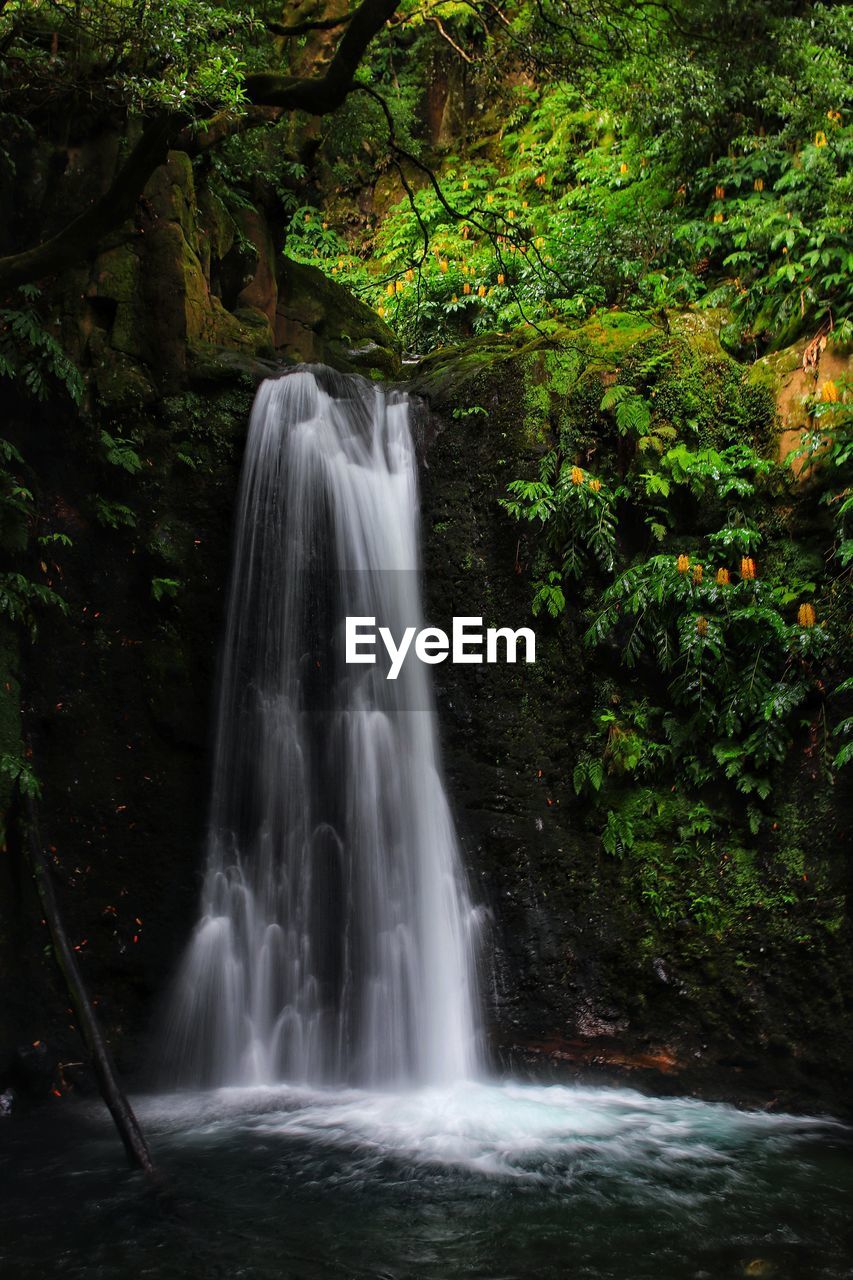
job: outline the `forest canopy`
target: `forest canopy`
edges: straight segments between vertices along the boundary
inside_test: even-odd
[[[66,257],[104,234],[135,199],[165,147],[184,147],[249,196],[261,177],[278,186],[287,218],[287,253],[316,263],[373,303],[410,344],[521,323],[572,320],[630,296],[646,305],[731,306],[731,345],[755,352],[791,340],[798,332],[849,325],[850,89],[850,7],[796,2],[735,4],[729,0],[594,0],[590,3],[418,3],[369,0],[347,11],[321,5],[212,4],[199,0],[10,3],[0,13],[6,175],[14,173],[15,141],[34,129],[70,139],[99,123],[127,121],[129,138],[143,131],[111,189],[107,209],[59,246]],[[0,280],[14,285],[56,269],[56,256],[21,257],[31,247],[19,233],[0,266]],[[385,179],[383,216],[354,217],[348,193]],[[438,119],[429,97],[438,81],[452,85],[458,128]]]

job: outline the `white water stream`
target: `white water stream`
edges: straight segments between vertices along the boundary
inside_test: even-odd
[[[422,624],[416,464],[407,398],[325,370],[301,370],[261,385],[252,413],[236,521],[236,541],[220,687],[208,855],[199,919],[178,975],[169,1024],[169,1047],[182,1084],[207,1085],[277,1083],[437,1084],[477,1074],[475,950],[476,916],[470,905],[442,780],[428,667],[408,660],[396,681],[386,680],[383,666],[345,665],[342,632],[346,616],[374,616],[396,634]]]

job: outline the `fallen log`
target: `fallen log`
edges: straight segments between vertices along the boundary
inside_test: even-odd
[[[141,1169],[147,1177],[155,1176],[155,1168],[147,1142],[134,1112],[119,1083],[111,1055],[87,992],[75,955],[64,928],[48,861],[42,847],[35,808],[31,797],[26,797],[28,828],[26,846],[40,901],[51,935],[54,953],[65,982],[77,1019],[78,1026],[96,1076],[101,1094],[115,1124],[131,1166]]]

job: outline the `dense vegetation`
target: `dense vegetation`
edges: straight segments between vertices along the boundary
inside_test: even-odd
[[[186,558],[156,506],[171,500],[174,473],[212,490],[222,477],[225,435],[209,386],[111,401],[99,381],[104,355],[68,336],[94,271],[148,228],[151,182],[169,152],[181,158],[169,181],[214,214],[194,249],[222,311],[248,318],[233,299],[259,259],[252,219],[263,214],[278,260],[315,267],[364,302],[411,356],[476,359],[494,382],[504,375],[489,351],[535,353],[536,377],[512,403],[527,462],[489,495],[495,523],[521,535],[531,608],[543,633],[579,636],[592,694],[572,737],[571,788],[588,837],[622,866],[626,891],[650,922],[651,945],[686,922],[705,938],[732,937],[739,964],[752,918],[788,943],[834,938],[845,922],[845,869],[827,859],[815,866],[803,778],[826,845],[836,832],[853,742],[846,671],[853,567],[851,393],[843,363],[853,338],[851,6],[798,0],[523,0],[501,7],[484,0],[367,0],[347,14],[330,5],[194,0],[8,0],[0,5],[0,203],[0,376],[14,423],[0,445],[0,613],[9,675],[0,723],[3,780],[36,794],[40,771],[19,731],[17,654],[44,621],[68,608],[62,583],[76,549],[39,484],[45,449],[29,428],[48,403],[71,424],[62,448],[86,477],[82,511],[103,544],[140,557],[158,634],[179,634]],[[791,370],[803,375],[794,406],[796,440],[780,450],[779,391]],[[119,376],[145,388],[158,382],[127,338]],[[489,431],[489,413],[465,390],[454,417]],[[76,157],[105,136],[114,150],[78,178]]]

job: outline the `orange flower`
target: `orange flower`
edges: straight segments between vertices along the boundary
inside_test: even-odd
[[[385,309],[384,305],[380,304],[377,308],[377,313],[381,319],[385,314]]]
[[[720,568],[717,572],[716,577],[716,581],[717,585],[728,585],[730,582],[730,574],[728,569],[724,568]]]
[[[485,285],[481,284],[478,288],[478,296],[482,298],[486,296],[487,291]]]
[[[584,482],[584,474],[582,469],[577,466],[573,466],[571,470],[571,481],[573,485],[582,485]]]
[[[755,565],[754,560],[750,557],[743,557],[741,560],[740,575],[742,580],[751,580],[755,578]]]
[[[449,266],[448,262],[445,258],[440,261],[440,269],[442,273],[447,273]]]
[[[725,187],[721,185],[717,185],[715,188],[714,195],[715,199],[720,200],[725,199]]]
[[[462,228],[462,238],[466,240],[469,238],[470,233],[470,229],[466,224]]]
[[[818,131],[815,136],[814,145],[819,148],[827,146],[827,141],[826,134],[822,131]]]
[[[629,165],[625,162],[620,163],[620,174],[627,174],[629,169]]]
[[[696,563],[693,567],[692,576],[694,584],[699,585],[703,579],[703,565]]]
[[[697,617],[696,628],[697,632],[700,637],[705,637],[708,632],[708,619],[701,615]]]
[[[386,287],[386,293],[390,296],[394,296],[395,290],[393,283],[389,283]]]
[[[505,277],[504,273],[499,273],[497,277],[497,281],[498,285],[505,285]]]
[[[688,572],[690,567],[690,563],[689,556],[682,553],[677,558],[677,562],[676,564],[677,570],[680,574],[684,574]]]
[[[543,173],[537,176],[535,180],[536,185],[540,187],[544,187],[546,183],[546,175]]]
[[[831,379],[823,383],[821,390],[821,399],[827,403],[836,403],[839,399],[839,393],[836,383]]]
[[[396,283],[396,293],[402,293],[404,289],[404,285],[403,281],[398,280]]]
[[[414,273],[413,269],[408,269],[405,274],[406,280],[411,281],[414,279]]]
[[[466,295],[470,295],[471,291],[471,287],[470,283],[466,281],[463,285],[463,293]]]
[[[588,483],[590,490],[594,492],[599,492],[601,489],[601,483],[600,479],[595,478],[591,478]]]
[[[754,185],[754,190],[757,192],[762,192],[764,189],[764,182],[763,178],[755,178]]]
[[[798,622],[800,626],[807,629],[812,629],[815,625],[816,618],[814,606],[809,603],[804,603],[799,606],[798,615]]]
[[[716,212],[713,217],[713,222],[716,224],[722,224],[724,221],[724,215],[720,212]]]

